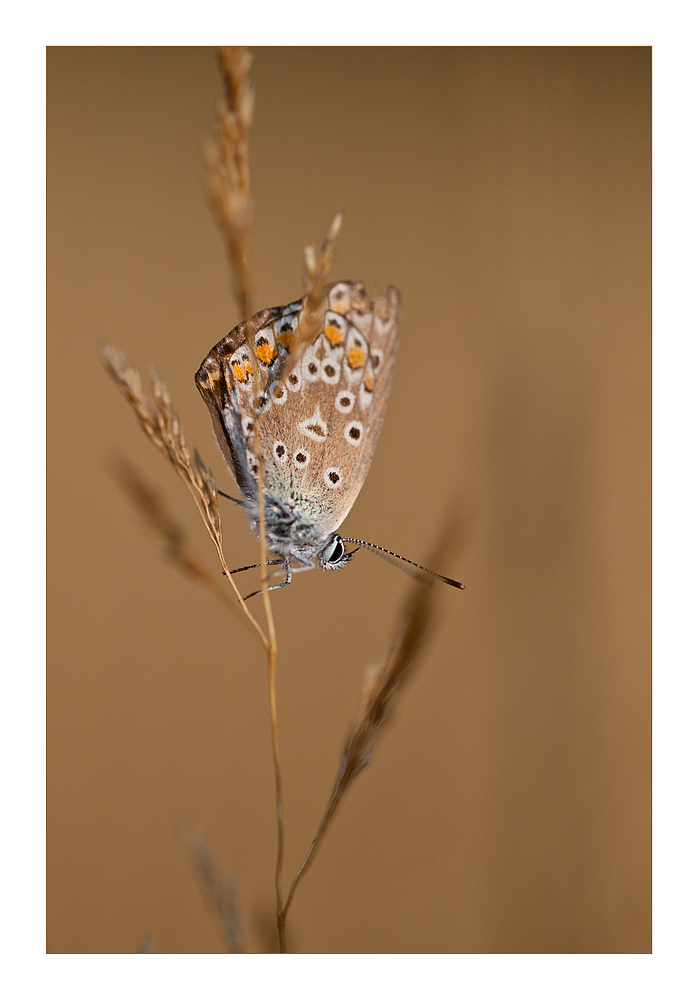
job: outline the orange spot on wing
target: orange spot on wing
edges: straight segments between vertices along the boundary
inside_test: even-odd
[[[281,331],[277,336],[277,340],[281,345],[290,350],[294,341],[294,331],[290,328]]]
[[[364,382],[364,386],[367,392],[373,392],[374,388],[374,380],[372,376],[367,376]]]
[[[340,329],[335,324],[329,323],[325,325],[324,330],[325,335],[330,343],[332,347],[338,347],[343,341],[343,335]]]
[[[255,353],[258,359],[265,365],[269,365],[275,356],[276,352],[272,346],[261,342],[257,348],[256,347]]]
[[[233,376],[237,381],[242,382],[247,381],[248,376],[253,373],[253,369],[248,361],[244,361],[243,364],[236,363],[231,366]]]
[[[353,369],[361,368],[364,364],[366,359],[366,352],[361,347],[353,346],[349,348],[346,354],[348,364]]]

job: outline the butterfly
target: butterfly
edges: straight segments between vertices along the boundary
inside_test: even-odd
[[[362,284],[342,280],[325,288],[326,306],[319,331],[290,372],[286,365],[297,339],[302,300],[257,312],[251,319],[238,325],[209,352],[195,375],[196,384],[209,410],[218,444],[242,495],[240,502],[254,532],[259,533],[258,462],[253,436],[255,425],[263,467],[266,544],[270,561],[284,567],[286,580],[269,590],[290,584],[294,572],[315,567],[337,570],[347,565],[358,549],[347,552],[345,541],[425,569],[378,546],[355,539],[344,539],[336,532],[349,513],[366,479],[385,414],[400,333],[401,297],[397,289],[389,286],[386,295],[369,299]],[[457,582],[441,576],[444,581],[461,588]]]

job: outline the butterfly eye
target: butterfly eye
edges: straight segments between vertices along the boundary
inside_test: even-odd
[[[343,541],[339,538],[337,538],[333,548],[327,556],[327,562],[332,563],[338,562],[344,555],[344,546]]]

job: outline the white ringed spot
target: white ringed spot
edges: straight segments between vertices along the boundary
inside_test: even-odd
[[[300,469],[303,469],[307,467],[309,462],[309,453],[304,449],[300,448],[295,451],[293,457],[293,461],[295,466]]]
[[[348,311],[350,304],[349,288],[348,284],[342,282],[338,282],[330,289],[328,298],[331,310],[343,315]]]
[[[277,382],[270,387],[271,397],[274,403],[280,406],[285,404],[288,397],[288,392],[285,385],[281,385]]]
[[[334,385],[338,383],[341,375],[341,360],[330,357],[322,361],[321,366],[321,379],[328,384]]]
[[[276,461],[280,464],[285,464],[288,459],[288,452],[285,443],[278,439],[273,446],[273,454]]]
[[[320,363],[317,358],[315,352],[314,345],[311,345],[306,351],[302,359],[302,372],[304,381],[312,382],[318,380],[321,374]]]
[[[344,429],[344,436],[347,442],[356,448],[361,443],[363,435],[363,426],[361,422],[355,419],[347,424]]]
[[[286,387],[293,392],[298,392],[301,388],[302,384],[301,373],[301,366],[297,364],[289,374],[286,379]]]
[[[335,407],[339,413],[350,413],[354,405],[355,399],[353,394],[345,390],[341,390],[335,398]]]
[[[324,473],[324,479],[325,483],[329,489],[334,489],[342,480],[342,475],[341,470],[335,467],[328,467]]]

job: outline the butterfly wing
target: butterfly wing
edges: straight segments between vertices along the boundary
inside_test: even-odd
[[[244,497],[250,500],[256,497],[255,460],[250,448],[250,432],[254,417],[252,394],[256,385],[256,374],[264,363],[252,355],[248,341],[248,326],[257,335],[262,334],[257,350],[263,359],[268,359],[268,353],[262,346],[263,331],[268,328],[287,310],[299,311],[300,303],[295,303],[290,306],[263,310],[237,326],[209,352],[195,375],[195,382],[209,410],[216,438],[224,458]],[[267,338],[273,342],[273,332]]]
[[[386,297],[369,301],[361,284],[340,281],[328,289],[328,306],[321,331],[314,342],[306,351],[295,373],[301,379],[292,404],[290,417],[285,411],[287,406],[272,407],[268,417],[260,422],[261,439],[273,452],[277,441],[287,443],[296,503],[305,516],[316,523],[322,535],[326,536],[337,530],[351,509],[366,479],[384,417],[389,393],[399,334],[400,298],[396,289],[389,289]],[[268,474],[271,484],[273,471],[267,464]]]
[[[291,372],[281,372],[295,340],[301,301],[261,312],[252,317],[255,347],[252,355],[247,339],[247,324],[240,324],[209,353],[196,375],[197,385],[209,408],[219,444],[245,498],[256,497],[256,463],[250,434],[257,411],[261,450],[265,460],[265,490],[316,527],[319,540],[336,530],[347,516],[365,480],[382,426],[392,377],[400,325],[400,294],[390,287],[386,296],[369,300],[361,283],[339,282],[326,289],[328,302],[321,331]],[[253,399],[258,371],[257,397]]]

